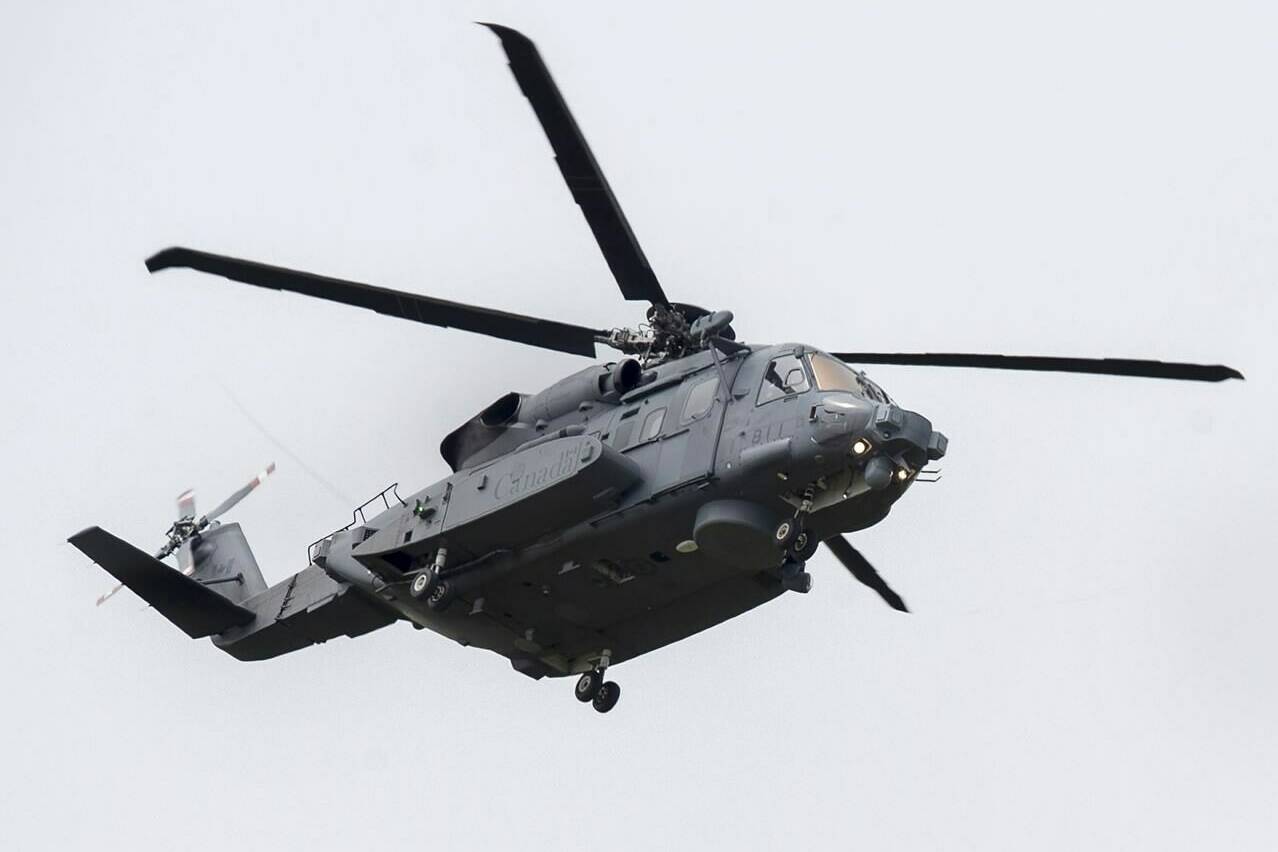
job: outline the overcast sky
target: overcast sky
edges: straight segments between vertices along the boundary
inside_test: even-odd
[[[11,849],[515,848],[1271,849],[1278,843],[1273,472],[1278,251],[1278,8],[1271,2],[970,3],[11,3],[0,15],[0,320],[5,594],[0,599],[0,832]],[[306,544],[348,521],[350,508],[395,480],[414,490],[445,475],[438,439],[505,390],[536,391],[584,361],[179,271],[148,277],[142,259],[176,243],[594,326],[634,324],[642,314],[619,295],[494,39],[474,19],[514,25],[537,41],[671,297],[735,312],[742,337],[852,350],[936,350],[1162,358],[1232,364],[1249,377],[1226,385],[882,367],[871,374],[951,437],[941,484],[915,487],[884,522],[854,539],[916,611],[899,616],[821,554],[812,595],[790,595],[691,639],[615,668],[625,698],[605,717],[573,701],[570,680],[528,681],[501,658],[401,625],[262,663],[244,664],[182,634],[128,592],[95,609],[112,580],[63,541],[92,523],[153,550],[188,486],[207,509],[272,459],[279,472],[236,511],[270,583],[304,567]]]

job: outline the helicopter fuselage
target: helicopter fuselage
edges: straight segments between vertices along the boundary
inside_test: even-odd
[[[782,520],[799,518],[815,541],[882,521],[928,459],[943,456],[946,441],[923,416],[903,410],[864,377],[807,345],[746,347],[731,356],[706,350],[644,370],[634,362],[588,367],[534,396],[507,395],[446,440],[442,450],[457,469],[453,475],[413,494],[368,522],[339,532],[315,548],[315,567],[352,586],[414,624],[509,657],[517,670],[534,677],[587,672],[602,659],[618,663],[720,623],[782,594],[785,549],[776,532]],[[272,657],[275,644],[265,632],[256,642],[250,625],[217,639],[228,652],[246,658]],[[411,595],[412,579],[425,570],[450,584],[446,608]]]

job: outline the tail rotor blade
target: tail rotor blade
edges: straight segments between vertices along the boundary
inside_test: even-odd
[[[188,489],[180,494],[176,499],[176,505],[179,519],[194,517],[196,504],[194,490]],[[183,542],[177,549],[178,566],[182,573],[188,576],[193,572],[193,568],[189,542]],[[126,584],[120,583],[109,591],[98,597],[96,601],[96,606],[100,606],[117,594]]]
[[[178,517],[194,517],[196,504],[194,489],[188,489],[180,494],[176,499]]]
[[[909,613],[909,610],[902,598],[888,585],[863,555],[843,536],[837,535],[824,542],[834,555],[858,581],[875,591],[890,606],[897,611]]]
[[[98,598],[96,602],[96,606],[100,606],[115,595],[117,593],[124,587],[124,583],[119,583],[114,588],[100,596]]]
[[[191,546],[190,541],[185,541],[180,545],[176,551],[179,571],[188,576],[192,574],[194,567],[191,552]]]
[[[275,465],[272,461],[265,469],[207,514],[203,520],[212,521],[230,509],[262,483],[275,469]]]
[[[182,573],[189,576],[193,573],[194,568],[191,555],[190,541],[185,541],[176,550],[178,566]],[[195,501],[194,490],[190,489],[181,494],[177,499],[178,514],[180,518],[195,516]]]

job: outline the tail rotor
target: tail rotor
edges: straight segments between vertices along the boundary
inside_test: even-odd
[[[166,542],[155,554],[156,559],[163,559],[176,552],[179,571],[189,577],[195,568],[191,556],[191,541],[212,525],[216,525],[216,519],[227,512],[266,480],[275,471],[275,465],[272,461],[264,469],[207,514],[197,517],[194,491],[189,489],[177,497],[178,517],[166,532]],[[100,606],[125,587],[122,582],[96,600],[96,605]]]

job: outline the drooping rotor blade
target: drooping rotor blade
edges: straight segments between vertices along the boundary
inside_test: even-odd
[[[877,592],[884,601],[895,610],[908,613],[909,611],[903,599],[893,590],[888,585],[863,555],[843,536],[838,535],[825,540],[825,544],[838,559],[858,581]]]
[[[669,303],[601,169],[533,42],[516,30],[492,23],[482,23],[499,37],[513,73],[523,93],[529,101],[553,149],[557,163],[575,201],[579,205],[626,300],[644,300],[667,307]]]
[[[571,354],[595,357],[594,343],[607,339],[607,332],[550,320],[463,304],[356,282],[317,275],[179,247],[162,250],[145,262],[150,272],[176,267],[193,269],[255,286],[298,293],[376,311],[383,314],[441,327],[459,329]]]
[[[934,353],[832,353],[835,358],[854,364],[883,364],[983,368],[1092,374],[1217,382],[1232,378],[1244,379],[1240,372],[1228,366],[1113,358],[1082,358],[1039,356],[1011,356],[994,354]]]
[[[226,499],[205,516],[205,520],[210,521],[214,520],[234,506],[264,481],[275,469],[275,465],[272,461],[265,469]]]

